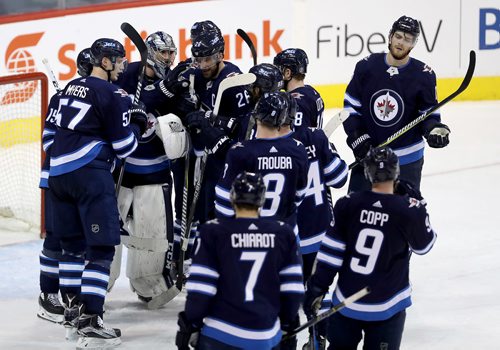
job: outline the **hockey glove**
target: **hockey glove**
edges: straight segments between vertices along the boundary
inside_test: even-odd
[[[399,178],[395,184],[395,186],[394,193],[399,195],[406,196],[417,199],[422,203],[420,204],[426,205],[426,201],[425,200],[418,189],[414,187],[412,183],[408,181],[400,179]]]
[[[214,154],[222,151],[229,147],[230,143],[230,139],[221,128],[217,127],[210,127],[202,130],[202,136],[205,141],[205,145],[208,150],[208,154]]]
[[[320,287],[316,286],[312,283],[311,277],[306,284],[306,291],[303,306],[304,312],[307,318],[310,319],[316,316],[319,309],[322,301],[326,292],[321,289]]]
[[[173,102],[173,106],[174,114],[178,115],[182,119],[184,119],[186,115],[199,109],[199,101],[197,96],[191,97],[189,93],[183,93],[175,98]]]
[[[147,130],[148,122],[148,118],[145,105],[140,101],[139,100],[137,104],[133,104],[131,108],[129,109],[130,119],[131,117],[130,122],[137,125],[140,131],[140,132],[139,136],[145,134],[143,133]]]
[[[361,134],[359,133],[354,133],[348,136],[347,141],[348,146],[352,149],[355,157],[358,160],[364,159],[369,150],[373,147],[373,143],[371,137],[366,133]]]
[[[196,327],[187,320],[186,315],[184,311],[183,311],[178,314],[178,321],[179,329],[176,335],[175,343],[178,349],[179,350],[190,350],[190,345],[196,347],[200,330],[198,327]]]
[[[298,314],[293,320],[288,322],[284,320],[281,321],[281,329],[284,337],[286,334],[291,332],[300,326],[300,320]],[[285,340],[283,340],[280,344],[280,350],[295,350],[297,347],[297,338],[298,337],[294,336],[289,339]]]
[[[190,84],[188,80],[164,79],[159,83],[159,87],[162,92],[166,97],[170,99],[173,98],[178,95],[188,92],[189,86]]]
[[[233,118],[221,116],[217,116],[214,121],[214,125],[219,127],[223,129],[228,136],[232,139],[234,139],[238,136],[240,128],[240,124],[237,118]]]
[[[440,123],[435,123],[433,127],[429,129],[425,135],[424,135],[427,140],[429,146],[433,148],[443,148],[449,144],[449,138],[450,130],[448,126],[444,124]]]
[[[199,133],[204,129],[210,128],[210,121],[211,113],[210,111],[206,112],[200,111],[195,111],[188,114],[187,113],[186,119],[186,123],[190,131],[195,133]]]
[[[192,61],[191,63],[191,58],[190,58],[180,62],[179,62],[175,68],[169,71],[167,78],[169,80],[181,80],[184,78],[184,74],[191,68]]]

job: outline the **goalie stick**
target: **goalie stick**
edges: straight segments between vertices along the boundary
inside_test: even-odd
[[[316,316],[316,317],[301,325],[295,329],[283,336],[282,341],[289,339],[305,329],[313,326],[334,314],[345,307],[355,302],[370,293],[370,287],[364,287],[364,288],[353,294],[345,299],[341,302],[333,306],[332,308],[325,312]]]
[[[142,89],[142,83],[144,76],[146,67],[148,52],[147,46],[142,38],[135,28],[127,22],[123,22],[120,27],[123,33],[127,35],[139,51],[141,58],[141,67],[139,72],[137,86],[133,101],[134,105],[138,103]],[[116,186],[116,192],[118,196],[123,178],[126,160],[126,158],[120,170],[118,180]],[[130,119],[130,112],[129,114],[129,121]]]
[[[54,70],[52,70],[47,58],[43,58],[42,61],[46,69],[50,79],[57,92],[59,92],[62,90],[59,85],[58,80],[57,80],[53,71]]]
[[[440,102],[428,110],[423,113],[418,117],[390,136],[383,142],[376,147],[382,147],[388,145],[417,125],[428,117],[434,112],[439,109],[467,89],[473,76],[475,68],[476,60],[476,54],[474,50],[471,50],[469,56],[469,65],[463,80],[460,86],[451,94],[445,98]],[[359,164],[361,160],[357,160],[349,165],[349,169],[351,169]]]
[[[148,303],[148,309],[157,309],[170,301],[182,291],[185,278],[183,272],[184,267],[185,253],[188,247],[189,235],[194,217],[196,206],[199,196],[208,154],[206,147],[199,163],[198,179],[195,179],[194,184],[195,186],[190,208],[185,225],[181,222],[182,229],[180,246],[181,245],[177,267],[177,279],[176,284],[171,287],[166,291],[151,299]],[[225,78],[220,84],[218,90],[212,114],[217,117],[223,93],[227,90],[233,87],[247,85],[252,83],[256,80],[256,76],[250,72],[245,74],[240,74]],[[187,205],[187,188],[188,162],[185,166],[185,184],[183,192],[183,216],[184,214],[184,198],[186,198],[186,207]]]

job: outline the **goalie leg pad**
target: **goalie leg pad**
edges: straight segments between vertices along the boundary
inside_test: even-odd
[[[131,223],[130,242],[134,242],[138,244],[129,244],[127,264],[127,277],[129,278],[131,287],[139,295],[143,297],[153,297],[160,294],[168,289],[163,273],[166,252],[168,248],[168,244],[167,235],[172,235],[172,229],[173,223],[169,222],[172,218],[171,209],[170,187],[167,183],[166,185],[152,185],[138,186],[133,189],[134,196],[133,205],[133,220]],[[146,245],[153,249],[147,250],[143,249]],[[160,244],[151,244],[151,242],[157,242]]]
[[[131,206],[133,198],[133,193],[131,188],[121,187],[117,200],[119,213],[125,229],[127,229],[127,216]],[[122,253],[122,245],[120,244],[115,247],[115,254],[112,261],[110,269],[110,275],[107,290],[109,293],[113,287],[115,282],[118,278],[120,274],[121,267]]]

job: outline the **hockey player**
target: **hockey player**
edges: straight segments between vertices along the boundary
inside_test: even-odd
[[[267,187],[266,200],[260,214],[264,217],[270,217],[284,221],[295,228],[297,221],[297,208],[304,196],[307,184],[307,174],[308,164],[307,153],[302,143],[290,137],[284,137],[280,135],[280,129],[287,117],[290,100],[286,92],[276,92],[263,95],[253,111],[257,125],[256,139],[236,143],[227,154],[224,172],[216,188],[216,209],[219,217],[231,217],[235,214],[230,205],[230,187],[232,182],[241,171],[248,171],[262,174]]]
[[[363,161],[365,175],[372,184],[372,190],[353,193],[338,200],[334,208],[335,225],[328,231],[318,254],[316,269],[308,282],[304,308],[306,314],[312,316],[318,302],[338,273],[338,278],[332,302],[336,304],[366,286],[371,287],[371,293],[352,305],[347,306],[329,318],[328,338],[331,349],[356,349],[364,331],[364,349],[399,349],[405,320],[405,309],[411,305],[409,274],[409,261],[411,253],[424,254],[431,249],[437,236],[431,227],[424,203],[418,199],[394,194],[394,185],[399,173],[398,157],[389,147],[371,149]],[[409,194],[419,196],[417,191]]]
[[[306,53],[302,49],[296,48],[289,48],[278,53],[274,59],[274,63],[281,71],[284,78],[285,90],[291,94],[296,99],[297,105],[297,114],[294,123],[295,129],[297,130],[303,127],[314,127],[321,128],[323,121],[324,104],[323,100],[317,91],[312,86],[305,84],[304,80],[307,72],[308,60]]]
[[[66,293],[69,300],[80,302],[65,313],[66,321],[74,321],[79,335],[77,346],[81,348],[114,346],[120,343],[120,330],[107,328],[102,320],[111,262],[114,254],[114,247],[120,241],[120,224],[114,183],[111,173],[115,157],[124,158],[136,150],[138,139],[146,129],[147,119],[145,111],[131,105],[131,101],[127,94],[112,84],[125,69],[125,51],[122,44],[113,39],[101,38],[92,43],[91,52],[93,68],[90,76],[73,80],[62,90],[58,112],[54,117],[57,128],[51,149],[49,178],[50,194],[53,205],[52,230],[61,240],[62,255],[59,267],[60,278],[67,285],[60,284],[61,292]]]
[[[309,163],[307,185],[303,201],[298,208],[298,216],[297,220],[300,242],[300,251],[302,255],[304,280],[307,281],[312,272],[317,253],[327,230],[332,223],[332,206],[329,187],[340,188],[346,183],[348,175],[348,167],[338,154],[334,146],[329,141],[323,130],[316,128],[299,128],[293,132],[293,124],[297,109],[293,107],[289,111],[288,116],[280,130],[280,134],[284,137],[292,137],[302,143],[307,151]],[[323,321],[314,327],[316,334],[310,337],[310,342],[302,349],[312,349],[315,342],[317,350],[325,349],[326,339],[326,322]],[[330,307],[331,303],[324,301],[322,309]],[[295,106],[296,100],[290,96],[291,105]]]
[[[370,148],[383,142],[390,136],[411,122],[422,113],[437,104],[436,95],[436,76],[431,67],[409,55],[416,44],[420,33],[420,27],[417,20],[403,15],[394,22],[389,33],[389,53],[373,53],[357,63],[353,76],[347,87],[344,99],[344,108],[350,112],[350,116],[343,124],[347,137],[347,142],[357,160],[363,159]],[[399,158],[402,179],[409,181],[418,189],[420,188],[421,174],[423,164],[424,144],[422,136],[426,138],[429,146],[435,148],[445,147],[449,142],[449,127],[440,122],[440,114],[437,110],[424,121],[390,144]],[[370,184],[363,176],[363,166],[356,166],[352,171],[349,186],[349,192],[370,189]]]
[[[188,344],[193,334],[202,331],[196,349],[295,349],[296,337],[279,344],[282,333],[280,329],[287,332],[298,326],[298,308],[303,296],[302,274],[296,240],[292,228],[282,222],[266,218],[259,218],[259,210],[264,202],[266,189],[261,175],[242,171],[235,179],[231,187],[230,196],[235,212],[235,218],[214,219],[201,226],[200,233],[200,243],[194,256],[190,275],[186,285],[188,292],[184,311],[179,314],[179,330],[176,337],[176,344],[179,350],[189,349]]]
[[[248,90],[250,97],[250,106],[254,107],[262,96],[266,93],[279,91],[284,87],[283,76],[279,69],[272,64],[266,63],[261,63],[250,68],[249,73],[253,73],[256,77],[256,81],[252,84],[248,86]],[[241,128],[238,140],[241,141],[248,139],[253,138],[255,131],[255,121],[252,117],[252,113],[250,112],[241,120]]]
[[[178,149],[184,143],[168,144],[168,155],[163,140],[158,137],[154,127],[150,127],[142,136],[137,148],[126,160],[124,174],[118,199],[121,216],[125,223],[124,227],[130,236],[122,236],[122,240],[129,249],[127,257],[127,274],[132,290],[137,293],[140,300],[147,301],[167,290],[174,284],[170,269],[165,269],[165,257],[169,248],[173,243],[173,225],[171,199],[172,184],[170,162],[184,153]],[[170,76],[170,68],[175,58],[177,49],[170,35],[161,31],[150,34],[145,41],[148,52],[148,58],[141,93],[141,99],[145,104],[148,114],[148,125],[152,126],[157,124],[156,116],[169,112],[179,113],[179,105],[187,106],[182,100],[188,97],[188,81],[182,81]],[[129,64],[129,70],[116,82],[130,94],[136,94],[140,61]],[[112,267],[108,289],[111,289],[120,272],[121,246],[118,245]],[[176,122],[181,133],[186,133],[179,118]],[[190,107],[194,110],[194,104]]]
[[[226,152],[230,145],[238,136],[239,122],[250,109],[248,92],[244,86],[233,87],[225,91],[222,97],[218,117],[209,112],[213,110],[220,83],[226,78],[241,73],[240,69],[236,65],[224,60],[224,40],[219,30],[213,29],[195,35],[191,49],[193,62],[195,69],[187,73],[194,75],[194,91],[198,97],[203,111],[191,113],[186,118],[186,122],[191,131],[191,138],[193,142],[194,154],[198,157],[202,156],[204,149],[208,150],[208,156],[195,216],[195,221],[202,223],[215,217],[215,210],[214,205],[216,184],[222,174],[225,156]],[[184,184],[185,163],[181,159],[173,164],[176,198],[175,202],[176,220],[175,228],[176,236],[176,259],[181,233],[182,195]],[[190,177],[194,172],[198,173],[195,163],[195,158],[193,155],[190,159]],[[194,242],[196,227],[196,222],[192,227],[190,243]],[[189,196],[191,201],[193,191],[190,187]],[[189,184],[193,184],[194,180],[190,179]],[[189,250],[187,255],[189,259]]]
[[[49,174],[50,148],[54,140],[54,136],[57,128],[55,122],[55,117],[58,111],[61,92],[58,91],[50,100],[47,112],[42,135],[42,143],[45,154],[45,158],[42,168],[41,177],[39,187],[45,191],[44,196],[44,211],[46,235],[44,241],[42,250],[40,253],[40,287],[41,293],[38,300],[39,306],[38,317],[56,323],[62,323],[64,320],[64,305],[60,303],[59,295],[59,264],[62,254],[60,240],[54,236],[52,225],[52,203],[50,199],[48,182]],[[90,52],[90,48],[86,48],[79,53],[77,57],[77,69],[79,76],[86,77],[91,73],[92,67]],[[62,294],[64,302],[65,294]],[[80,247],[83,251],[84,246]],[[66,282],[62,281],[63,286]]]

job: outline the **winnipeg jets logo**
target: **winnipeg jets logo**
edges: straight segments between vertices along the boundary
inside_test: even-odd
[[[147,116],[148,117],[146,130],[142,136],[141,139],[140,143],[143,143],[151,141],[148,139],[146,139],[155,134],[155,128],[157,121],[155,117],[152,113],[148,113]]]
[[[395,67],[392,66],[388,68],[387,71],[391,77],[395,75],[398,75],[399,73],[398,69],[399,68]]]
[[[423,72],[429,72],[427,73],[431,74],[433,73],[433,69],[430,67],[431,66],[425,65],[423,69]]]
[[[377,125],[384,127],[389,127],[394,125],[400,121],[404,112],[404,104],[402,98],[396,91],[388,89],[384,89],[378,91],[372,95],[370,103],[371,103],[371,114],[372,118]]]
[[[301,99],[304,95],[299,92],[294,92],[290,94],[292,95],[291,96],[296,99]]]

